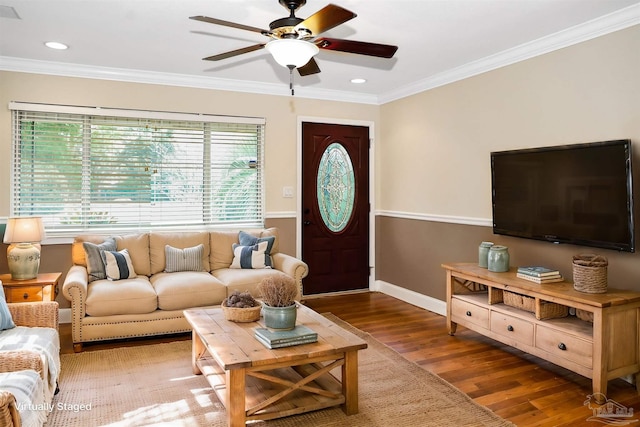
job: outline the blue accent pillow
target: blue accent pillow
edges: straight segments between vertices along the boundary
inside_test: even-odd
[[[244,246],[253,246],[259,243],[263,242],[267,242],[267,247],[265,253],[265,265],[268,267],[272,267],[271,253],[275,240],[275,236],[262,237],[258,238],[251,235],[243,231],[239,231],[239,245]]]
[[[244,246],[237,244],[233,244],[232,247],[234,253],[234,257],[230,268],[239,269],[255,269],[272,268],[264,263],[266,258],[265,253],[268,246],[268,242],[262,242],[251,246]]]
[[[105,270],[105,264],[103,260],[102,253],[105,251],[115,251],[117,250],[115,238],[110,237],[100,244],[95,244],[88,242],[83,242],[83,246],[87,265],[88,279],[89,283],[96,280],[106,279],[107,277]]]
[[[10,312],[7,305],[3,288],[1,281],[0,284],[0,331],[13,328],[16,326],[13,320]]]

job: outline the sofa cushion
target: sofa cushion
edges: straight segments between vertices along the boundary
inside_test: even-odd
[[[232,245],[239,243],[237,231],[210,231],[210,241],[211,253],[210,264],[211,270],[215,270],[223,268],[229,268],[233,260],[234,255],[233,252]]]
[[[103,243],[97,244],[85,241],[82,245],[84,249],[89,283],[95,280],[105,279],[106,277],[105,265],[103,255],[104,251],[116,251],[116,243],[114,238],[106,238]]]
[[[204,249],[204,244],[200,244],[193,247],[181,249],[173,247],[169,245],[165,245],[165,255],[166,261],[165,272],[170,273],[170,272],[191,271],[203,271],[202,265],[202,261]]]
[[[196,246],[200,244],[204,246],[202,257],[202,265],[203,271],[209,271],[210,267],[209,262],[210,245],[208,232],[152,232],[150,235],[150,250],[149,250],[151,265],[151,274],[156,274],[164,271],[166,266],[166,258],[165,249],[166,245],[182,249]]]
[[[87,264],[85,250],[83,243],[88,242],[96,244],[100,244],[105,241],[106,237],[102,235],[79,235],[74,238],[74,242],[72,244],[72,261],[74,265],[79,265],[87,267]]]
[[[259,284],[264,278],[281,274],[283,273],[274,269],[235,269],[227,268],[213,271],[211,274],[222,282],[226,284],[227,288],[227,293],[230,294],[234,291],[237,290],[241,292],[248,291],[255,297],[257,298],[261,297],[257,289]]]
[[[155,311],[157,307],[157,297],[154,289],[146,276],[138,276],[134,278],[116,281],[102,280],[95,281],[89,284],[87,288],[87,296],[85,306],[86,314],[92,316],[105,316],[123,314],[138,314],[149,313]]]
[[[267,254],[266,253],[268,246],[268,242],[261,242],[251,246],[244,246],[237,244],[232,245],[234,256],[230,269],[257,269],[268,268],[266,261]]]
[[[0,280],[0,331],[13,328],[16,326],[13,320],[11,313],[8,308],[2,284]]]
[[[103,251],[102,255],[105,266],[105,271],[108,279],[114,281],[125,279],[129,279],[135,277],[136,275],[132,262],[127,249],[124,249],[120,251]]]
[[[134,269],[138,275],[151,276],[150,256],[149,252],[150,240],[149,233],[143,233],[141,234],[136,234],[117,236],[115,237],[118,251],[125,249],[127,249],[131,258]]]
[[[270,254],[272,252],[275,240],[275,236],[261,237],[256,237],[243,231],[239,231],[239,245],[246,246],[252,246],[262,242],[267,242],[267,247],[265,251],[265,259],[264,264],[269,267],[273,266]],[[234,259],[236,255],[235,247],[234,248]]]
[[[179,310],[194,307],[220,304],[226,298],[227,292],[224,284],[207,272],[185,272],[159,273],[152,276],[150,280],[157,294],[158,302],[158,308],[165,310]]]

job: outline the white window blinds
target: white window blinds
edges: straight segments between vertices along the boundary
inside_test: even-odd
[[[263,166],[264,120],[258,119],[147,112],[11,103],[13,123],[12,178],[12,216],[42,216],[49,235],[72,235],[82,232],[112,232],[116,230],[142,231],[160,228],[183,228],[209,226],[263,226]]]

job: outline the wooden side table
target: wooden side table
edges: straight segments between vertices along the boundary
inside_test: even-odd
[[[3,286],[6,299],[8,303],[47,301],[55,301],[58,291],[58,284],[62,273],[56,272],[54,273],[44,273],[38,274],[37,278],[25,280],[15,280],[11,278],[11,274],[4,274],[0,275],[0,280]]]

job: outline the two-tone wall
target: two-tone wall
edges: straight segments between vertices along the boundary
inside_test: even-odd
[[[498,236],[491,234],[491,196],[490,151],[629,138],[633,141],[636,208],[640,201],[640,25],[611,34],[383,105],[380,110],[382,126],[377,155],[380,159],[376,230],[377,236],[377,280],[397,286],[441,300],[445,297],[443,262],[476,262],[478,244],[485,239],[508,246],[513,265],[534,264],[558,268],[564,276],[571,278],[572,254],[598,252],[609,259],[609,286],[640,291],[640,253],[627,253]]]
[[[266,117],[266,202],[267,226],[275,225],[283,229],[282,251],[295,254],[297,198],[283,198],[282,186],[297,187],[297,127],[300,116],[374,123],[375,253],[376,287],[422,305],[425,300],[438,302],[444,299],[444,273],[439,265],[444,262],[477,260],[477,244],[486,239],[509,246],[513,265],[541,264],[560,269],[565,276],[571,277],[571,255],[595,250],[492,235],[489,152],[497,150],[629,138],[634,142],[636,174],[636,204],[640,204],[640,74],[640,25],[382,105],[373,105],[124,82],[0,71],[0,218],[9,216],[10,113],[6,106],[11,101]],[[609,285],[640,291],[640,254],[595,251],[609,257]],[[70,265],[69,244],[44,245],[41,271],[66,271]],[[0,271],[7,271],[4,256],[0,256]],[[58,300],[64,308],[68,304],[61,295]],[[0,245],[0,255],[7,249]]]

